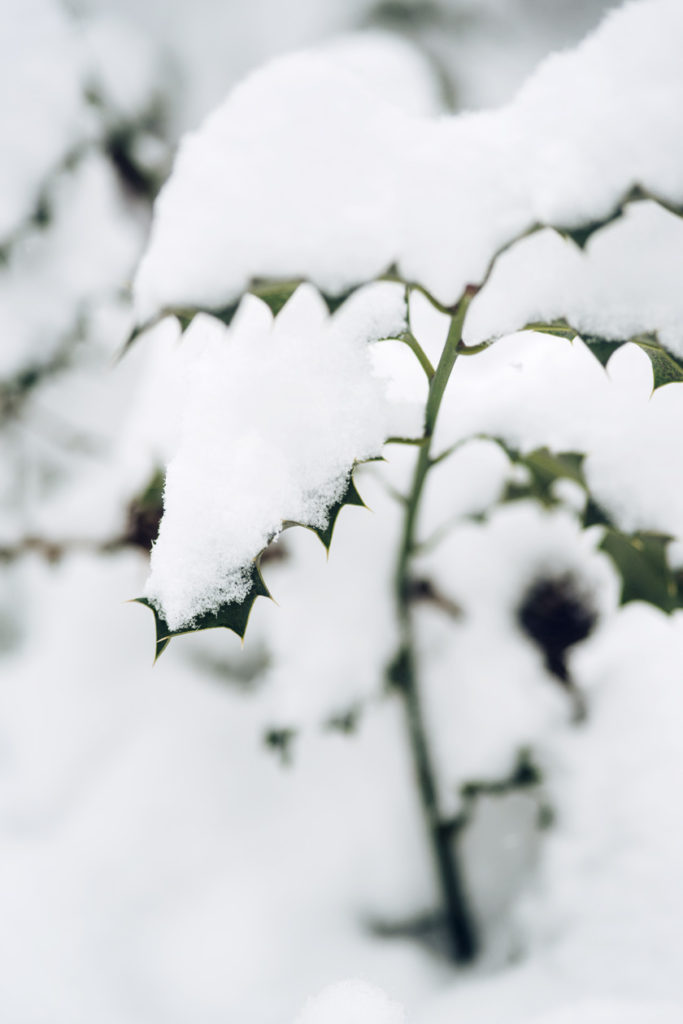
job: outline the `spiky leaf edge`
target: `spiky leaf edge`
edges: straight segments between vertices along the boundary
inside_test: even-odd
[[[602,218],[571,226],[535,222],[503,244],[493,255],[487,269],[478,283],[468,286],[476,291],[485,285],[499,257],[524,238],[543,230],[552,230],[573,242],[583,249],[591,237],[623,216],[631,203],[649,200],[676,216],[683,217],[683,208],[635,184],[624,194]],[[224,306],[213,308],[191,307],[166,307],[147,321],[134,327],[122,348],[121,357],[125,354],[138,337],[168,316],[176,316],[185,327],[197,313],[202,311],[214,316],[229,325],[239,305],[242,295]],[[334,312],[359,289],[371,283],[390,281],[402,284],[409,290],[420,291],[439,311],[451,315],[456,307],[441,303],[419,282],[405,280],[394,263],[374,279],[358,282],[342,292],[334,294],[318,289],[330,312]],[[254,278],[242,294],[251,294],[265,301],[275,316],[301,283],[316,283],[305,278],[289,280],[264,278]]]
[[[539,322],[528,323],[522,329],[571,340],[579,336],[604,368],[613,354],[625,344],[636,344],[650,359],[653,375],[653,392],[666,384],[683,382],[683,365],[660,342],[656,332],[639,334],[622,340],[607,339],[600,336],[583,333],[569,324],[565,319],[558,319],[547,323]]]
[[[178,636],[213,628],[226,628],[234,632],[243,640],[254,601],[259,596],[272,597],[260,573],[260,555],[251,563],[250,574],[250,589],[242,602],[226,602],[213,612],[208,612],[200,616],[190,624],[177,630],[170,629],[158,608],[148,599],[144,597],[134,599],[135,603],[139,603],[150,609],[154,615],[156,634],[155,663],[167,647],[172,639]]]
[[[205,613],[190,624],[177,630],[171,630],[159,610],[147,597],[132,599],[151,610],[155,620],[156,640],[155,663],[174,637],[213,628],[226,628],[234,632],[243,640],[254,601],[260,596],[273,599],[261,573],[260,561],[268,545],[251,562],[251,581],[248,593],[242,602],[226,602],[213,612]],[[297,526],[309,529],[317,535],[328,554],[339,515],[344,506],[367,507],[356,487],[352,476],[359,462],[351,468],[347,485],[343,494],[329,509],[327,526],[317,527],[290,521],[283,522],[282,530]]]

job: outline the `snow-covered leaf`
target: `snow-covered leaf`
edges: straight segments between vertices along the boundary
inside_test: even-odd
[[[288,56],[253,74],[181,145],[173,174],[158,198],[149,247],[140,266],[135,288],[138,318],[143,323],[162,310],[183,307],[215,309],[235,303],[253,280],[310,280],[325,294],[337,296],[394,268],[401,279],[425,287],[441,305],[451,308],[468,285],[482,283],[496,254],[540,225],[554,226],[583,245],[598,228],[621,216],[626,204],[650,195],[673,211],[683,203],[683,148],[678,127],[683,91],[680,45],[683,34],[683,9],[677,0],[651,0],[614,11],[582,45],[545,62],[506,108],[481,113],[437,118],[405,114],[316,52]]]
[[[318,536],[325,548],[329,551],[336,523],[340,513],[345,506],[367,507],[359,493],[351,473],[346,489],[343,494],[330,508],[328,512],[328,520],[325,527],[317,526],[310,527]],[[306,524],[286,523],[286,526],[304,525]]]
[[[338,513],[345,504],[363,504],[350,476],[355,464],[379,456],[386,438],[406,432],[405,412],[411,408],[409,430],[421,431],[422,409],[406,400],[389,396],[388,378],[375,369],[366,335],[382,328],[375,295],[331,316],[322,297],[305,284],[287,301],[275,319],[263,301],[247,295],[230,329],[213,317],[196,315],[177,348],[178,372],[185,405],[179,447],[168,468],[160,533],[152,552],[150,577],[146,595],[172,630],[182,629],[223,605],[239,603],[250,594],[246,569],[287,524],[295,523],[313,529],[328,548]],[[393,324],[396,318],[395,294],[405,306],[401,289],[385,283],[380,289],[389,289],[387,311]]]
[[[257,560],[249,569],[246,595],[240,600],[222,603],[216,609],[199,616],[185,627],[177,629],[171,629],[159,609],[145,597],[137,598],[137,602],[149,608],[154,614],[156,634],[156,644],[155,661],[162,654],[173,638],[190,632],[216,628],[225,628],[236,633],[240,638],[244,637],[249,617],[255,600],[258,596],[271,597],[265,584]]]

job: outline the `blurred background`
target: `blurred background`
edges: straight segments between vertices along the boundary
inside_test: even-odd
[[[152,618],[130,599],[141,593],[156,532],[176,399],[165,376],[163,327],[118,359],[131,324],[130,283],[149,228],[154,198],[170,170],[176,146],[247,72],[281,53],[319,45],[402,107],[435,115],[505,103],[544,56],[578,41],[612,5],[601,0],[250,0],[2,0],[0,214],[0,1017],[9,1024],[215,1024],[286,1024],[311,992],[345,975],[368,977],[405,1002],[412,1020],[445,1020],[442,999],[458,999],[460,976],[428,924],[436,890],[399,707],[386,691],[385,674],[395,643],[390,577],[400,510],[390,495],[410,472],[411,452],[392,450],[387,468],[359,471],[358,485],[371,510],[345,509],[329,560],[309,531],[291,531],[263,570],[279,605],[257,602],[244,647],[228,632],[180,638],[154,668]],[[474,996],[460,1020],[500,1020],[501,998],[489,980],[573,922],[579,904],[597,907],[595,918],[578,921],[582,953],[566,952],[565,977],[591,989],[593,974],[638,996],[652,987],[652,974],[623,968],[642,959],[641,941],[622,924],[639,911],[596,870],[639,821],[647,834],[659,834],[681,775],[673,726],[681,717],[669,677],[683,650],[679,623],[641,605],[618,610],[616,575],[571,517],[578,497],[564,480],[561,505],[550,515],[536,501],[501,502],[520,475],[499,445],[472,439],[426,496],[424,532],[451,524],[451,537],[423,567],[433,587],[418,610],[429,721],[446,804],[469,819],[460,845],[468,891],[482,944]],[[643,411],[651,382],[636,354],[615,359],[611,379],[577,353],[516,337],[461,379],[462,401],[443,427],[448,442],[489,430],[528,444],[582,447],[600,471],[630,477],[618,453],[637,398],[640,437],[656,437],[672,410]],[[567,687],[558,682],[536,613],[551,594],[563,622],[588,610],[591,637],[571,662],[576,680],[597,698],[590,727],[577,739]],[[672,907],[647,933],[656,946],[657,994],[672,995],[676,939]],[[542,984],[522,980],[503,997],[510,1014],[532,1011]],[[425,337],[440,338],[440,318],[418,300],[412,315]],[[600,420],[571,416],[586,387],[602,409]],[[670,892],[662,864],[647,892]],[[628,761],[637,722],[641,754],[637,766]],[[559,643],[560,656],[581,636],[581,626]],[[652,702],[641,693],[644,676],[659,696]],[[680,843],[670,848],[671,871],[680,863]],[[648,850],[633,855],[647,875]]]

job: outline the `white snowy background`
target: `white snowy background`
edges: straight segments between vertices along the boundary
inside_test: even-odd
[[[305,93],[320,130],[297,140],[325,180],[303,198],[320,203],[339,242],[315,267],[324,285],[378,270],[409,240],[417,253],[424,212],[414,197],[403,235],[392,233],[393,200],[380,161],[395,161],[409,124],[417,135],[413,187],[438,147],[430,124],[448,110],[514,109],[514,134],[497,113],[465,121],[464,138],[488,148],[501,181],[501,208],[483,210],[493,227],[477,252],[478,207],[458,228],[457,203],[443,215],[452,269],[485,266],[485,246],[529,215],[530,180],[549,218],[559,211],[557,165],[589,209],[598,208],[628,161],[681,201],[680,141],[664,58],[648,63],[639,52],[681,53],[681,37],[661,29],[659,14],[681,29],[675,0],[643,4],[613,52],[614,96],[595,93],[578,60],[556,89],[584,112],[607,108],[611,127],[594,168],[542,147],[555,113],[551,88],[517,90],[548,52],[577,43],[611,5],[587,0],[448,2],[146,0],[3,0],[0,114],[0,1019],[12,1024],[500,1024],[674,1024],[683,1020],[683,831],[678,810],[683,779],[683,618],[637,603],[618,608],[618,580],[594,533],[581,534],[571,486],[562,509],[548,513],[532,502],[497,504],[515,469],[487,432],[519,447],[582,451],[591,489],[624,529],[655,529],[683,538],[683,384],[652,391],[651,364],[633,345],[619,351],[604,372],[582,342],[515,332],[530,320],[566,316],[578,329],[609,334],[653,330],[682,356],[683,223],[653,203],[639,203],[581,252],[555,234],[539,232],[505,255],[471,311],[466,342],[506,334],[484,354],[458,362],[438,429],[437,450],[463,443],[430,477],[419,533],[444,537],[423,559],[424,573],[465,613],[457,619],[426,603],[417,616],[425,702],[444,812],[458,813],[463,783],[505,779],[522,750],[531,749],[544,777],[541,789],[480,800],[464,843],[465,873],[484,948],[473,968],[453,968],[439,947],[407,926],[434,908],[436,893],[398,700],[386,694],[384,675],[397,641],[390,583],[402,511],[391,493],[407,484],[415,451],[393,444],[355,476],[369,509],[344,509],[328,557],[310,530],[287,530],[263,572],[277,603],[256,601],[245,644],[227,630],[178,638],[154,667],[152,617],[131,600],[150,586],[178,603],[177,621],[203,607],[207,574],[178,588],[187,565],[214,566],[222,522],[213,515],[233,489],[251,487],[255,504],[234,514],[254,531],[229,564],[251,557],[282,518],[317,519],[310,489],[334,485],[348,460],[377,453],[385,436],[418,434],[425,382],[406,348],[386,341],[358,357],[363,296],[332,323],[313,289],[298,292],[272,337],[265,307],[247,301],[229,332],[241,353],[227,394],[216,385],[223,326],[200,318],[179,344],[177,325],[164,320],[118,359],[133,321],[172,301],[177,277],[191,302],[231,299],[243,273],[224,238],[186,234],[214,217],[211,167],[194,192],[192,159],[215,152],[214,119],[182,151],[188,176],[166,192],[167,236],[158,227],[137,277],[137,311],[130,290],[150,230],[152,194],[168,175],[180,136],[198,126],[244,75],[276,56],[315,46],[315,54],[272,65],[252,88],[273,91],[272,129],[294,95]],[[571,671],[590,708],[586,724],[573,724],[570,703],[515,620],[519,600],[538,574],[569,572],[591,593],[600,626],[572,655]],[[323,396],[330,435],[290,436],[298,493],[273,478],[250,478],[248,456],[269,469],[286,422],[284,394],[305,395],[293,365],[304,365]],[[149,585],[149,558],[131,535],[131,505],[172,457],[179,485]],[[269,232],[267,216],[293,182],[285,177],[255,239],[236,221],[247,263],[268,254],[276,268],[315,258],[311,231],[296,235],[297,201],[290,205],[291,237]],[[352,137],[351,172],[367,188],[376,248],[353,252],[334,190],[348,185],[344,167],[325,163],[348,147],[339,125]],[[223,449],[254,405],[262,433],[228,468],[226,491],[201,490],[225,466]],[[417,294],[410,307],[411,327],[433,360],[445,337],[446,319]],[[325,122],[341,82],[372,98],[358,126],[351,101],[341,120]],[[370,294],[376,336],[396,333],[396,303],[387,291]],[[457,191],[452,174],[437,172],[431,181],[431,206]],[[343,336],[350,349],[331,367],[314,350]],[[443,260],[409,267],[440,289]],[[263,740],[271,732],[294,735],[284,757]],[[256,355],[278,339],[262,388]],[[252,94],[236,93],[236,117],[252,118]],[[265,155],[292,142],[285,132],[262,143]],[[239,180],[240,164],[227,161],[219,181]],[[463,139],[437,119],[447,149]],[[544,806],[552,808],[552,827],[535,827]]]

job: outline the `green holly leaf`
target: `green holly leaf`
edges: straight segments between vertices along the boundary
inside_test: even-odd
[[[655,334],[637,336],[630,340],[636,344],[649,356],[652,367],[653,373],[653,390],[670,383],[683,382],[683,364],[660,344]]]
[[[561,318],[547,323],[536,322],[527,324],[523,329],[565,338],[570,340],[579,335],[604,368],[613,354],[622,346],[629,343],[636,344],[649,357],[653,372],[653,390],[670,383],[683,382],[683,363],[662,346],[656,333],[646,333],[633,336],[629,338],[615,340],[588,334],[582,334]]]
[[[225,628],[236,633],[240,638],[244,637],[249,617],[255,600],[260,596],[271,598],[271,596],[261,574],[258,557],[252,564],[250,570],[250,583],[248,593],[242,601],[225,603],[215,610],[198,617],[191,625],[175,630],[171,630],[158,609],[146,598],[139,598],[135,601],[151,609],[154,615],[156,631],[156,640],[155,663],[174,637],[211,628]]]
[[[309,529],[317,535],[328,553],[330,548],[336,523],[342,509],[346,506],[353,506],[367,508],[354,483],[352,471],[343,495],[330,507],[326,526],[318,527],[291,521],[287,521],[283,524],[283,528],[289,528],[295,526],[302,526]]]
[[[500,439],[495,437],[496,441],[513,463],[523,466],[529,471],[529,482],[524,484],[509,483],[502,500],[508,501],[532,496],[546,505],[556,504],[556,500],[552,493],[552,485],[559,479],[569,479],[579,484],[583,489],[587,490],[583,474],[584,455],[576,452],[567,452],[555,453],[544,447],[525,454],[513,448]]]
[[[258,596],[271,597],[260,571],[260,563],[268,548],[264,549],[251,564],[249,590],[243,601],[225,603],[216,610],[205,614],[194,620],[192,624],[177,630],[171,630],[160,611],[145,597],[134,600],[149,608],[154,615],[156,632],[156,661],[174,637],[211,628],[227,628],[243,638],[245,634],[253,603]],[[309,527],[319,538],[328,552],[330,547],[336,522],[343,507],[349,505],[367,508],[354,483],[352,470],[344,492],[339,500],[332,505],[329,511],[327,526],[323,527]],[[306,525],[293,522],[284,522],[283,528]]]
[[[581,485],[588,499],[581,519],[584,527],[599,525],[605,528],[599,548],[611,558],[621,579],[621,604],[637,601],[647,602],[668,613],[683,607],[683,573],[672,571],[667,559],[667,549],[672,540],[670,536],[653,532],[637,532],[629,535],[617,529],[592,496],[585,481],[583,470],[584,455],[572,452],[554,453],[544,448],[535,450],[527,455],[520,453],[496,437],[495,440],[515,464],[526,466],[530,473],[529,483],[521,485],[510,484],[502,500],[509,501],[521,498],[533,498],[548,506],[558,503],[552,492],[552,486],[556,479],[570,479]]]
[[[522,483],[509,482],[500,500],[506,502],[522,499],[535,499],[547,507],[554,506],[561,503],[553,491],[553,484],[560,479],[569,479],[578,484],[586,493],[586,504],[581,517],[584,527],[596,525],[612,525],[609,517],[592,496],[585,479],[584,470],[585,454],[575,452],[554,452],[544,447],[525,454],[514,448],[498,437],[486,438],[495,441],[505,452],[513,464],[524,466],[528,470],[529,480]]]
[[[332,541],[334,529],[341,510],[345,506],[367,507],[359,493],[355,485],[352,474],[349,478],[348,485],[342,497],[330,508],[327,526],[323,528],[313,528],[328,552]]]
[[[651,604],[670,614],[676,609],[683,607],[683,597],[676,574],[672,572],[667,559],[667,548],[672,539],[668,536],[654,533],[640,532],[630,535],[624,534],[612,527],[608,527],[600,547],[614,562],[622,581],[621,605],[633,601],[643,601]]]

